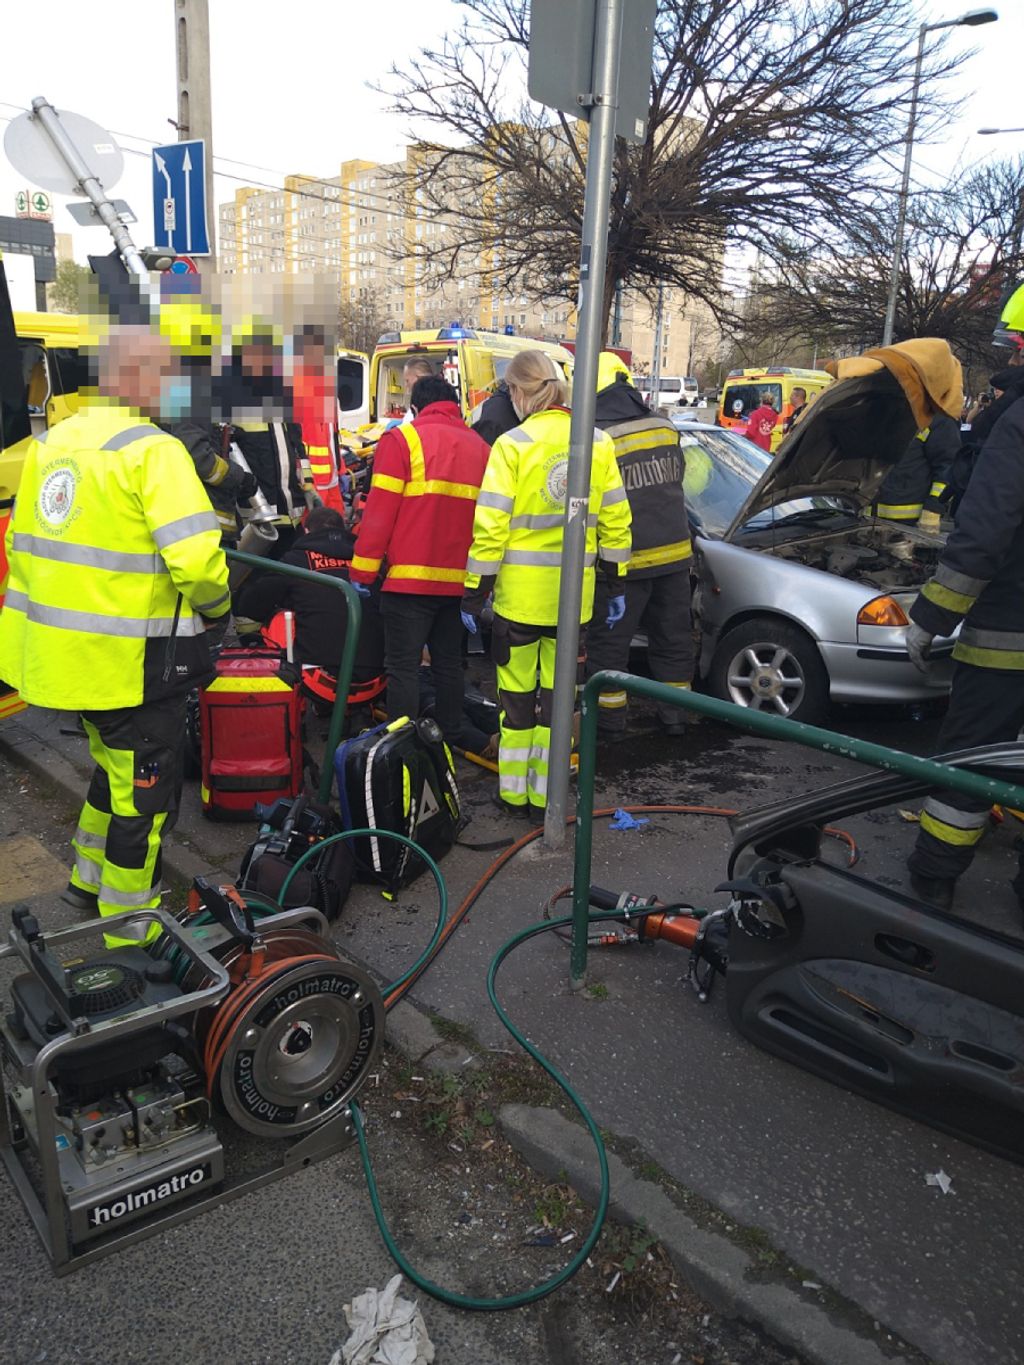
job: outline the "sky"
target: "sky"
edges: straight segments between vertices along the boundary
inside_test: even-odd
[[[397,159],[406,140],[402,120],[386,112],[387,100],[368,87],[456,23],[455,0],[389,0],[379,5],[358,0],[291,0],[291,4],[271,4],[269,0],[209,0],[217,203],[228,201],[240,184],[258,180],[277,185],[288,171],[332,177],[343,160],[358,157],[376,161]],[[5,4],[0,52],[0,119],[9,119],[41,93],[58,108],[80,113],[111,131],[125,153],[125,174],[113,192],[128,201],[140,220],[132,230],[139,246],[153,242],[150,160],[147,141],[175,141],[176,92],[173,0],[35,0],[29,4]],[[955,85],[965,102],[963,113],[940,143],[915,150],[914,182],[945,177],[959,164],[1024,153],[1024,134],[978,138],[978,126],[1024,126],[1014,95],[1024,38],[1023,0],[995,0],[999,23],[950,31],[954,49],[976,48]],[[75,227],[60,196],[55,196],[55,229],[73,232],[76,258],[111,249],[105,229]],[[13,214],[16,191],[30,187],[0,154],[0,213]],[[920,11],[928,22],[957,16],[976,1],[926,0]]]

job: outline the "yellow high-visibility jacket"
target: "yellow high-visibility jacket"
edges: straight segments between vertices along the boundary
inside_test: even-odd
[[[94,402],[49,430],[29,446],[6,542],[11,574],[0,620],[0,675],[33,704],[72,711],[131,707],[187,688],[210,669],[203,617],[218,618],[230,610],[226,560],[220,546],[219,523],[185,446],[131,409]]]
[[[477,501],[466,579],[467,594],[494,575],[494,608],[501,616],[527,624],[552,625],[557,623],[571,415],[566,408],[553,408],[527,417],[522,424],[499,437],[493,445]],[[595,429],[591,483],[587,511],[586,553],[580,623],[589,621],[593,607],[596,562],[599,558],[620,578],[631,553],[631,514],[610,438]]]

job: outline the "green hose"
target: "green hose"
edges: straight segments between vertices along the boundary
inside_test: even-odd
[[[295,875],[306,862],[332,844],[364,836],[384,837],[408,846],[424,861],[434,880],[438,893],[438,917],[434,932],[428,945],[412,966],[395,981],[383,988],[383,994],[387,996],[400,987],[420,970],[422,964],[429,960],[442,936],[448,917],[448,894],[445,882],[436,863],[428,853],[411,838],[393,831],[370,828],[362,828],[345,831],[328,837],[314,844],[300,856],[287,875],[279,891],[279,900],[284,903],[287,891]]]
[[[600,1188],[598,1204],[590,1231],[580,1249],[564,1268],[536,1287],[503,1298],[481,1298],[460,1294],[444,1289],[418,1272],[398,1248],[385,1219],[367,1145],[361,1111],[354,1100],[350,1106],[362,1163],[375,1218],[387,1250],[402,1273],[422,1291],[450,1306],[473,1311],[499,1311],[522,1307],[537,1302],[563,1285],[583,1266],[598,1241],[608,1208],[610,1183],[606,1150],[598,1128],[581,1098],[556,1068],[513,1024],[497,997],[496,982],[499,969],[507,956],[524,942],[540,934],[572,925],[572,915],[553,920],[546,920],[529,926],[510,939],[500,948],[490,964],[487,980],[488,997],[501,1023],[514,1039],[553,1080],[582,1117],[596,1149],[600,1168]],[[621,910],[593,912],[590,917],[594,922],[622,918]]]
[[[407,1260],[396,1243],[385,1218],[367,1144],[362,1114],[355,1100],[349,1105],[374,1216],[388,1253],[405,1276],[422,1291],[452,1307],[475,1311],[502,1311],[530,1305],[549,1295],[575,1275],[588,1259],[600,1235],[609,1204],[610,1182],[606,1150],[596,1123],[580,1097],[553,1064],[516,1028],[497,998],[496,981],[500,967],[509,954],[532,937],[573,924],[571,916],[537,922],[518,933],[500,948],[490,964],[487,979],[488,998],[504,1028],[561,1089],[572,1106],[580,1113],[596,1149],[601,1174],[598,1204],[590,1231],[580,1249],[560,1271],[536,1287],[502,1298],[479,1298],[450,1291],[423,1276]],[[383,990],[387,996],[407,983],[433,955],[448,919],[448,891],[436,862],[414,840],[390,830],[358,829],[335,834],[311,846],[295,863],[278,892],[283,904],[290,883],[300,868],[330,844],[358,837],[386,837],[410,847],[424,862],[435,880],[439,901],[438,920],[429,944],[408,970]],[[621,910],[592,912],[590,918],[595,922],[622,918]]]

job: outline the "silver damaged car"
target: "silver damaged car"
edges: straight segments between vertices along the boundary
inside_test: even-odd
[[[871,504],[887,471],[914,436],[915,423],[900,389],[887,373],[837,384],[825,393],[772,457],[746,438],[712,426],[687,424],[680,430],[686,462],[685,488],[694,541],[694,617],[700,633],[700,674],[708,691],[725,700],[807,722],[819,721],[832,703],[912,703],[944,696],[951,684],[953,639],[935,639],[928,676],[914,669],[904,645],[909,609],[920,588],[932,574],[943,543],[942,537],[870,516]]]

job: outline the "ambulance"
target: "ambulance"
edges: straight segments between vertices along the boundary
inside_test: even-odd
[[[745,432],[750,413],[760,406],[764,394],[768,393],[772,395],[776,412],[780,414],[780,420],[773,433],[771,449],[774,453],[783,438],[783,421],[793,412],[792,393],[793,388],[804,388],[808,405],[834,381],[826,371],[792,367],[770,367],[730,370],[724,381],[717,412],[717,425]]]
[[[405,417],[408,400],[402,376],[404,367],[409,360],[424,356],[458,392],[464,416],[468,419],[476,407],[495,391],[513,357],[522,350],[538,349],[551,356],[571,381],[573,357],[569,350],[558,344],[453,325],[439,329],[385,333],[378,341],[370,365],[370,422],[380,424]]]

